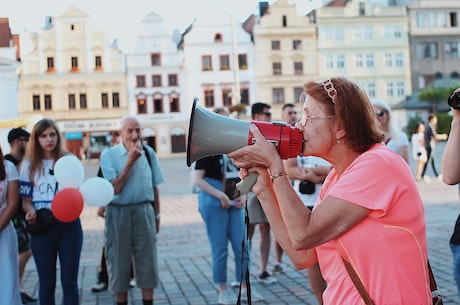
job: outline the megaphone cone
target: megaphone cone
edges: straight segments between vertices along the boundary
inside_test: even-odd
[[[202,158],[213,155],[225,154],[247,145],[251,145],[255,143],[255,139],[249,129],[251,123],[256,124],[263,136],[275,145],[279,154],[282,159],[286,159],[298,156],[302,151],[303,136],[301,131],[283,122],[264,122],[254,121],[250,122],[231,118],[217,114],[197,104],[198,100],[196,97],[193,102],[188,134],[187,157],[187,165],[189,166],[195,161]]]
[[[198,99],[194,98],[189,127],[187,151],[187,165],[190,166],[194,161],[208,156],[228,153],[244,146],[248,145],[248,135],[250,122],[235,119],[223,116],[208,110],[197,103]]]

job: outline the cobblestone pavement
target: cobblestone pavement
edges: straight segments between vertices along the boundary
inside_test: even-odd
[[[217,304],[217,290],[212,283],[211,272],[210,250],[203,222],[197,210],[196,195],[191,193],[190,182],[190,169],[185,166],[185,158],[183,155],[160,159],[167,181],[160,188],[162,210],[161,230],[158,236],[159,263],[161,284],[155,291],[155,304],[160,305],[171,304],[175,305],[188,304]],[[427,230],[430,262],[439,285],[443,293],[445,305],[459,304],[455,284],[452,278],[452,259],[448,242],[456,218],[460,211],[458,188],[454,186],[447,186],[433,178],[431,183],[419,182],[418,186],[426,207]],[[85,206],[81,216],[84,233],[84,241],[80,267],[79,282],[81,297],[80,305],[114,304],[113,294],[109,292],[92,293],[91,288],[96,282],[97,271],[103,238],[103,220],[96,215],[96,208]],[[305,270],[300,272],[292,268],[287,257],[285,256],[284,273],[275,275],[279,282],[271,285],[264,285],[252,280],[252,287],[265,297],[265,301],[256,304],[316,304]],[[26,292],[37,298],[38,284],[33,258],[27,266],[23,287]],[[142,305],[139,288],[134,288],[129,291],[130,305]],[[86,177],[96,176],[97,164],[94,160],[85,165]],[[256,273],[258,269],[259,252],[256,248],[252,254],[252,270]],[[230,282],[234,279],[234,270],[230,253],[228,277]],[[56,291],[57,304],[62,304],[62,291],[58,280]],[[256,230],[253,243],[258,246],[258,230]],[[437,153],[438,167],[441,168],[441,153]],[[274,261],[274,254],[272,250],[268,269]]]

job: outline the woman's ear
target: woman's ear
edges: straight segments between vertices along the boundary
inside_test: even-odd
[[[341,139],[345,138],[346,134],[345,130],[342,127],[340,123],[339,125],[338,123],[336,132],[335,134],[336,140],[343,140]]]

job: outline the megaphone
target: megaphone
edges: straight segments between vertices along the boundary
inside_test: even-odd
[[[187,165],[190,166],[195,161],[208,156],[225,154],[245,146],[255,144],[255,139],[249,129],[250,124],[253,123],[257,126],[266,139],[274,144],[281,158],[286,159],[298,156],[302,152],[303,136],[300,130],[283,122],[264,122],[254,121],[250,122],[223,116],[208,110],[199,104],[196,97],[193,102],[189,126],[187,152]]]

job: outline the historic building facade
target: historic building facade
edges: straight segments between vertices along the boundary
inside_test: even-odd
[[[122,115],[128,113],[125,58],[124,54],[114,46],[107,43],[103,32],[94,30],[90,26],[90,17],[76,7],[71,7],[61,15],[48,18],[44,28],[32,37],[33,50],[22,57],[22,63],[20,75],[18,103],[22,116],[41,115],[55,120],[63,133],[66,140],[66,148],[78,156],[97,157],[102,150],[116,142],[119,120]]]

